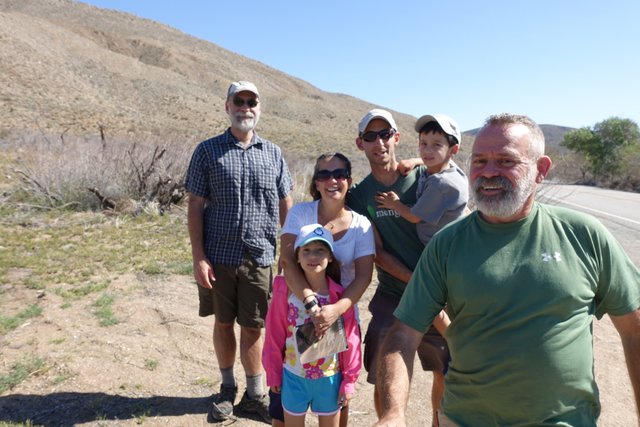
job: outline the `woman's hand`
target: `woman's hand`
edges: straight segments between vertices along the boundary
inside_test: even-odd
[[[317,336],[323,336],[332,324],[335,323],[341,314],[334,304],[323,305],[318,313],[314,315],[313,320],[315,327]]]

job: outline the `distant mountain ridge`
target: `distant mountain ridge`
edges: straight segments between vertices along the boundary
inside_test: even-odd
[[[197,142],[226,128],[228,122],[224,109],[224,96],[229,83],[240,78],[254,81],[261,92],[264,112],[257,130],[261,135],[278,143],[287,152],[313,157],[325,150],[339,150],[350,156],[358,156],[354,141],[358,122],[364,112],[376,106],[348,95],[322,91],[308,83],[252,59],[233,53],[214,44],[191,36],[159,23],[116,11],[101,9],[71,0],[0,0],[0,104],[4,113],[0,128],[0,137],[23,132],[46,132],[56,135],[97,135],[101,127],[108,137],[133,138],[152,136],[192,146]],[[413,124],[416,117],[393,111],[405,141],[398,149],[400,157],[414,156],[416,152]],[[548,125],[544,133],[558,137],[569,128]],[[467,133],[462,139],[470,141],[473,133]]]
[[[561,152],[565,152],[566,148],[562,147],[560,144],[563,139],[565,134],[570,131],[574,129],[570,127],[553,125],[545,124],[540,124],[540,127],[544,134],[546,143],[547,149],[552,148]],[[480,129],[481,128],[475,128],[465,132],[466,135],[472,138],[476,136]]]

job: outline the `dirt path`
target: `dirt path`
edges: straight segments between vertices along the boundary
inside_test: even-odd
[[[66,306],[61,298],[49,291],[39,299],[36,291],[19,287],[5,289],[3,307],[24,307],[24,302],[37,303],[43,308],[43,315],[31,320],[0,338],[0,374],[5,375],[16,362],[39,357],[45,365],[19,385],[0,396],[0,422],[15,422],[30,419],[36,424],[51,426],[205,426],[208,397],[219,389],[218,374],[211,344],[211,319],[199,319],[196,314],[197,296],[190,279],[186,276],[156,277],[128,275],[117,279],[110,287],[117,296],[114,308],[119,324],[101,328],[92,312],[92,298],[77,300]],[[603,410],[600,425],[627,427],[637,424],[631,389],[618,336],[610,321],[606,319],[595,324],[596,372],[601,391]],[[409,411],[409,426],[427,426],[431,416],[428,395],[431,385],[430,375],[420,372],[414,380]],[[376,420],[372,402],[373,388],[360,378],[351,408],[351,426],[369,426]],[[369,319],[366,305],[373,293],[373,287],[366,292],[361,305],[365,329]],[[265,424],[246,419],[239,419],[222,425],[257,426]],[[239,381],[243,381],[243,373],[238,362],[236,372]],[[307,425],[316,425],[316,420],[310,416]]]

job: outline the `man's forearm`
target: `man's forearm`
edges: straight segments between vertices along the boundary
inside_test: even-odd
[[[381,236],[375,227],[373,226],[376,250],[375,259],[375,264],[389,274],[406,283],[411,279],[412,271],[396,258],[385,250]]]
[[[398,279],[406,283],[408,283],[413,272],[409,269],[396,258],[385,251],[377,250],[375,260],[375,264],[389,274]]]
[[[284,225],[286,217],[293,204],[293,200],[291,196],[292,195],[288,195],[284,198],[279,200],[279,222],[281,227]]]
[[[640,422],[640,308],[630,313],[622,316],[610,316],[612,321],[620,336],[623,347],[626,362],[631,382],[635,397],[637,415]]]
[[[625,357],[630,377],[631,384],[634,391],[638,420],[640,423],[640,340],[635,340],[635,342],[630,342],[625,345],[624,346]]]
[[[204,240],[203,236],[204,226],[204,220],[203,215],[205,203],[203,199],[196,196],[190,195],[189,200],[187,216],[188,231],[192,250],[192,256],[194,261],[195,261],[204,257]]]

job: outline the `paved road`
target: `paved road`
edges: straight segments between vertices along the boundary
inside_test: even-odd
[[[547,183],[542,188],[538,197],[542,202],[564,206],[590,214],[596,217],[607,227],[623,246],[637,266],[640,266],[640,194],[624,192],[585,186],[552,184]]]

